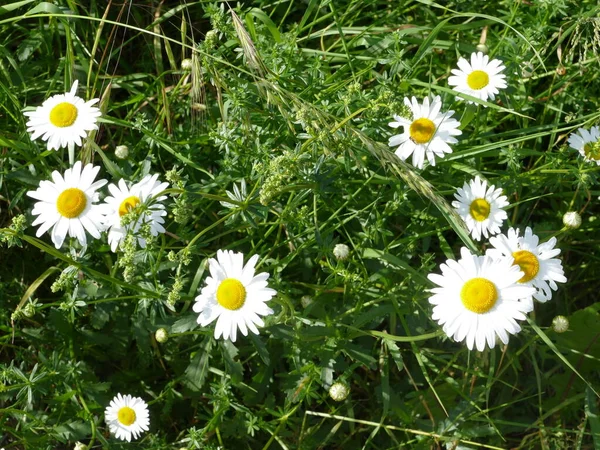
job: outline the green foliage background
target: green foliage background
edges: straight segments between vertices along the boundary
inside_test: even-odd
[[[7,449],[68,449],[79,440],[96,448],[205,449],[600,448],[598,408],[600,342],[597,213],[597,166],[586,164],[565,143],[570,132],[599,123],[600,8],[591,0],[482,1],[262,0],[233,5],[200,1],[90,2],[25,0],[0,6],[0,224],[7,245],[0,249],[0,444]],[[547,304],[540,304],[509,345],[478,353],[446,338],[431,317],[427,275],[464,245],[479,251],[448,204],[457,186],[479,173],[509,196],[509,226],[530,227],[544,240],[557,235],[567,281]],[[78,78],[81,97],[101,97],[102,123],[77,156],[102,166],[101,176],[112,182],[158,172],[171,183],[167,233],[146,250],[131,254],[112,254],[105,240],[92,242],[87,249],[55,250],[47,236],[37,239],[33,228],[10,227],[14,216],[25,214],[30,224],[33,203],[24,193],[68,166],[66,152],[47,151],[41,142],[30,142],[22,110],[68,89]],[[213,340],[213,327],[198,328],[191,306],[207,274],[206,262],[220,247],[260,255],[259,270],[271,273],[270,285],[279,292],[270,305],[276,310],[258,336],[240,337],[235,344]],[[387,146],[392,114],[401,112],[403,97],[431,94],[442,95],[445,107],[456,111],[463,133],[452,154],[420,172],[398,160]],[[483,39],[491,55],[504,60],[508,86],[488,108],[456,101],[446,81],[459,56],[469,55]],[[150,405],[151,430],[135,443],[121,444],[108,434],[103,410],[117,392],[143,397]],[[339,379],[351,386],[351,396],[338,404],[328,397],[328,386]],[[568,210],[580,211],[585,221],[579,230],[562,230],[561,216]],[[571,330],[559,336],[548,327],[557,313],[570,317]],[[336,261],[331,250],[339,242],[351,247],[347,261]],[[164,344],[156,343],[154,331],[165,326],[172,337]],[[128,160],[117,159],[116,145],[129,146]],[[192,70],[180,68],[185,58],[191,59]],[[235,202],[226,194],[240,192]]]

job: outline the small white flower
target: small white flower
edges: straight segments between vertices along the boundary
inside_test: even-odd
[[[471,64],[464,58],[460,57],[457,64],[459,69],[452,69],[452,75],[448,79],[448,83],[455,91],[479,98],[484,101],[489,99],[493,101],[495,99],[495,95],[499,93],[499,89],[503,89],[507,87],[505,80],[505,75],[501,74],[505,67],[500,60],[494,59],[490,61],[488,55],[484,55],[481,51],[470,55]],[[468,101],[470,104],[475,102]]]
[[[468,348],[472,350],[474,346],[481,352],[487,344],[491,348],[495,347],[496,336],[506,345],[509,339],[508,334],[517,334],[521,329],[516,320],[526,320],[526,314],[532,310],[532,301],[520,301],[530,298],[536,289],[517,283],[524,274],[513,263],[512,258],[494,259],[490,255],[480,256],[472,255],[464,246],[461,250],[461,257],[458,261],[448,260],[439,266],[443,275],[429,274],[428,278],[439,287],[431,289],[432,295],[428,301],[434,305],[432,318],[442,325],[444,332],[458,342],[465,340]]]
[[[258,316],[266,316],[274,313],[266,304],[277,292],[266,285],[269,274],[264,272],[255,275],[255,266],[258,260],[258,255],[252,256],[244,267],[243,260],[243,254],[225,250],[218,250],[215,258],[209,258],[210,276],[206,278],[206,284],[202,289],[200,295],[196,297],[193,310],[199,314],[197,321],[201,326],[205,326],[217,319],[214,336],[217,340],[221,336],[235,342],[238,328],[245,337],[250,329],[254,334],[259,334],[256,325],[263,327],[265,322]]]
[[[582,222],[582,220],[580,214],[576,212],[568,212],[563,215],[563,223],[567,228],[576,229],[580,227]]]
[[[55,95],[45,100],[41,106],[37,107],[35,111],[28,111],[23,113],[30,118],[27,124],[27,131],[32,133],[31,139],[34,140],[41,136],[42,140],[47,142],[47,146],[49,150],[67,147],[73,150],[75,143],[78,147],[82,145],[82,138],[86,137],[88,131],[98,129],[96,122],[101,113],[99,109],[93,106],[100,99],[93,99],[86,102],[81,98],[75,95],[77,90],[78,83],[77,79],[73,84],[70,91],[64,94]]]
[[[128,395],[122,396],[120,393],[111,400],[110,404],[105,411],[105,420],[108,425],[110,432],[114,434],[116,438],[130,442],[132,438],[136,439],[141,435],[143,431],[148,431],[149,427],[149,417],[148,406],[141,398]]]
[[[337,260],[345,260],[348,258],[350,250],[348,246],[345,244],[337,244],[334,246],[333,253]]]
[[[412,165],[420,169],[423,167],[425,156],[431,165],[435,167],[435,156],[443,158],[445,153],[453,152],[448,144],[453,144],[458,142],[453,136],[461,135],[462,131],[458,129],[461,123],[452,118],[454,111],[441,112],[442,104],[440,97],[436,95],[430,105],[430,98],[426,97],[420,106],[415,97],[410,100],[405,97],[403,102],[412,112],[412,120],[394,114],[395,121],[388,124],[395,129],[401,126],[405,129],[402,134],[392,136],[389,140],[389,146],[393,147],[398,146],[395,153],[400,159],[405,160],[412,154]]]
[[[502,209],[509,205],[506,196],[502,195],[502,188],[496,189],[494,185],[487,187],[487,181],[482,180],[477,175],[474,180],[471,180],[468,184],[465,182],[462,188],[458,188],[455,197],[458,200],[452,202],[452,206],[457,210],[458,214],[462,217],[474,239],[481,240],[482,235],[486,238],[490,235],[498,234],[503,221],[507,219],[507,213]]]
[[[583,157],[585,161],[599,165],[600,165],[600,129],[598,126],[594,126],[588,132],[586,129],[580,128],[569,136],[568,141],[570,147],[578,151]]]
[[[76,237],[82,246],[86,245],[86,230],[96,239],[100,239],[100,232],[104,230],[103,224],[106,212],[103,205],[93,204],[99,199],[96,191],[107,183],[105,179],[93,182],[101,167],[88,164],[81,170],[81,162],[77,161],[72,168],[65,170],[64,177],[57,171],[52,172],[53,182],[45,180],[41,181],[37,190],[27,192],[28,196],[41,201],[35,204],[31,214],[38,216],[32,224],[34,226],[41,224],[36,233],[38,238],[52,227],[51,238],[56,248],[61,247],[67,234],[72,237]]]
[[[144,224],[149,224],[151,236],[156,236],[160,233],[165,233],[164,218],[167,214],[165,207],[162,203],[168,196],[157,196],[169,186],[167,182],[162,183],[157,180],[158,174],[144,176],[142,180],[129,188],[123,179],[119,180],[118,185],[110,184],[108,189],[112,195],[105,198],[107,208],[106,225],[109,229],[108,236],[108,241],[112,251],[116,252],[118,247],[125,239],[128,232],[136,234]],[[139,217],[134,221],[123,226],[121,222],[122,217],[134,209],[139,207]],[[140,247],[145,248],[146,242],[144,238],[137,236]]]
[[[567,280],[564,273],[561,261],[554,257],[560,254],[560,249],[555,249],[556,237],[552,238],[543,244],[539,244],[539,237],[532,232],[531,228],[527,227],[523,236],[519,237],[519,229],[509,228],[506,235],[502,234],[490,238],[489,242],[494,248],[487,251],[493,257],[514,257],[514,265],[519,266],[524,275],[518,282],[523,285],[533,286],[536,290],[532,297],[541,302],[546,302],[552,298],[552,290],[556,291],[558,287],[556,282],[565,283]]]

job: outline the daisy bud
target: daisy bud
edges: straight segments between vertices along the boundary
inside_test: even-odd
[[[487,54],[489,50],[487,45],[483,44],[478,44],[476,47],[476,51],[478,52],[482,52],[483,54]]]
[[[311,296],[306,295],[301,297],[301,305],[305,308],[306,308],[311,304],[313,303],[313,300]]]
[[[339,402],[345,400],[348,396],[350,392],[349,386],[342,382],[336,382],[330,387],[329,392],[330,397],[335,401]]]
[[[88,446],[78,441],[75,445],[74,450],[88,450]]]
[[[336,244],[333,250],[333,253],[337,260],[344,260],[348,258],[350,249],[347,245],[343,244]]]
[[[164,343],[167,341],[169,337],[168,332],[165,328],[159,328],[155,333],[155,337],[156,341],[160,343]]]
[[[192,60],[189,58],[185,58],[187,59],[183,59],[181,63],[181,70],[186,71],[190,71],[192,68]]]
[[[568,228],[575,229],[579,228],[582,222],[581,215],[576,212],[571,211],[566,213],[565,213],[563,217],[563,224]]]
[[[115,148],[115,156],[119,159],[127,159],[129,155],[129,150],[127,146],[125,145],[120,145]]]
[[[559,315],[553,319],[552,324],[552,329],[557,333],[563,333],[567,331],[569,327],[569,321],[565,316]]]

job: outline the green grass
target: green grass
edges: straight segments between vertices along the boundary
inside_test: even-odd
[[[28,0],[0,5],[0,234],[5,243],[0,251],[0,449],[72,449],[78,440],[92,448],[187,449],[583,449],[600,448],[599,385],[600,350],[598,196],[598,166],[587,163],[566,142],[572,131],[600,124],[600,10],[595,1],[405,1],[358,0],[254,1],[239,6],[201,1],[90,2]],[[464,246],[482,254],[489,245],[473,241],[451,205],[455,189],[478,174],[503,189],[509,200],[507,227],[531,227],[543,242],[555,235],[568,282],[560,285],[550,302],[539,304],[509,343],[478,353],[447,337],[431,316],[429,275]],[[53,172],[69,168],[67,150],[49,151],[40,140],[30,141],[23,112],[68,89],[77,78],[81,98],[100,98],[100,126],[76,153],[76,158],[102,167],[99,177],[115,183],[121,178],[138,181],[148,172],[170,182],[166,230],[146,250],[111,252],[104,235],[83,250],[74,240],[55,250],[48,234],[35,238],[33,199],[25,195]],[[269,286],[277,290],[260,335],[239,336],[235,343],[213,339],[214,324],[199,328],[192,306],[208,275],[207,262],[220,248],[259,255],[258,271],[270,273]],[[422,170],[398,159],[387,145],[392,115],[402,112],[404,97],[422,97],[436,93],[461,123],[462,133],[451,154]],[[473,106],[457,99],[446,81],[460,56],[468,56],[480,43],[505,64],[508,87],[492,102]],[[129,445],[110,436],[103,411],[117,392],[142,397],[150,406],[150,431]],[[328,387],[338,379],[350,386],[350,396],[338,403],[329,398]],[[577,210],[584,220],[577,231],[563,228],[562,215]],[[558,335],[550,326],[559,313],[570,318],[570,331]],[[339,262],[332,253],[338,242],[350,246],[349,259]],[[169,341],[158,344],[153,333],[162,326],[169,330]],[[227,196],[245,181],[246,191],[234,200]],[[115,156],[118,144],[129,147],[127,160]],[[191,58],[191,68],[182,69],[182,60]]]

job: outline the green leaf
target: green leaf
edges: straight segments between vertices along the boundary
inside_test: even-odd
[[[2,6],[0,6],[0,15],[7,14],[5,13],[11,12],[18,8],[34,2],[36,0],[24,0],[17,2],[13,3]]]
[[[211,351],[215,342],[213,336],[207,336],[200,345],[200,348],[193,357],[189,365],[186,369],[184,374],[184,378],[187,386],[194,391],[200,391],[205,381],[209,367],[209,362],[211,355]]]
[[[193,314],[190,314],[176,321],[171,327],[170,333],[183,333],[195,329],[198,325],[197,320],[197,316]]]

